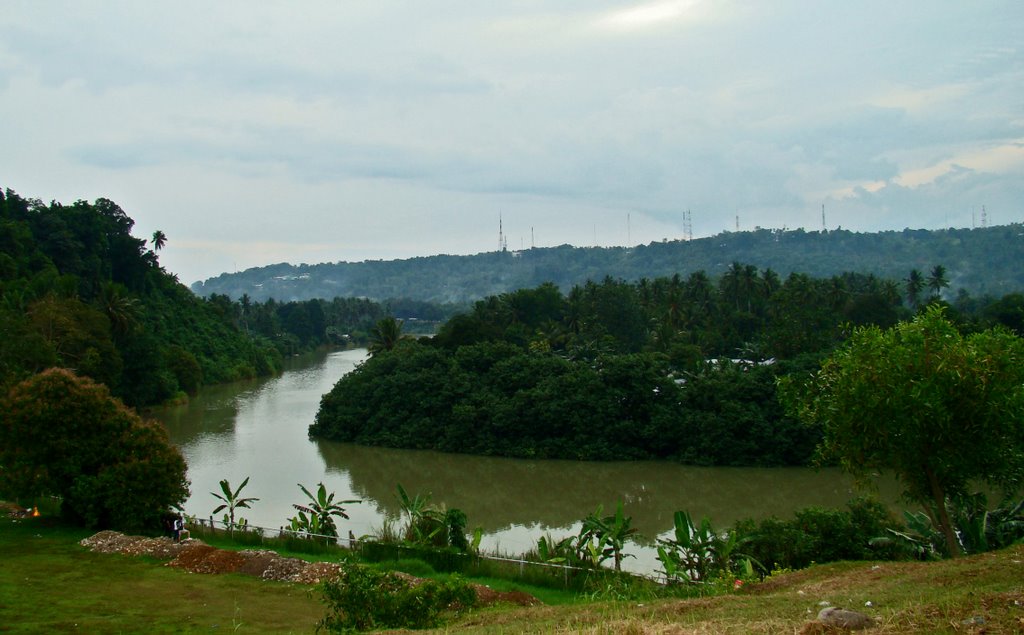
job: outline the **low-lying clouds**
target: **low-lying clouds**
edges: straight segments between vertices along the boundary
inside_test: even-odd
[[[1017,41],[1024,28],[1024,6],[1016,2],[951,3],[915,2],[822,3],[787,0],[753,3],[701,0],[602,2],[564,0],[489,6],[471,2],[277,3],[8,3],[0,19],[0,124],[6,150],[0,155],[0,185],[43,200],[111,197],[136,219],[139,237],[161,228],[170,239],[160,259],[186,283],[232,270],[286,260],[296,263],[496,250],[499,214],[510,247],[639,243],[683,237],[683,212],[690,209],[694,236],[753,226],[820,229],[824,204],[828,226],[859,230],[971,226],[984,204],[992,223],[1024,221],[1024,60]]]

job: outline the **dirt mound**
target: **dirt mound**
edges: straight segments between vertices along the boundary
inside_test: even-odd
[[[307,566],[295,577],[294,581],[304,584],[317,584],[321,581],[338,577],[341,566],[335,563],[321,562],[316,563],[311,563]]]
[[[310,563],[299,559],[291,558],[283,558],[279,557],[271,562],[261,577],[265,580],[286,581],[297,581],[299,577],[304,570]]]
[[[496,591],[487,586],[474,584],[473,587],[477,594],[477,601],[479,606],[489,606],[500,603],[505,603],[523,606],[538,606],[542,603],[533,596],[520,591],[502,592]]]
[[[238,573],[240,573],[257,577],[262,577],[264,573],[273,561],[281,557],[275,552],[267,550],[244,550],[238,553],[243,557],[244,561],[243,565],[239,568]]]
[[[167,563],[167,566],[182,568],[193,573],[199,573],[216,574],[237,572],[246,561],[241,554],[237,552],[218,549],[204,544],[195,544],[183,549],[174,559]]]
[[[263,579],[313,585],[338,576],[340,564],[327,562],[308,562],[294,558],[285,558],[270,550],[249,550],[237,551],[223,550],[207,545],[200,540],[188,539],[178,543],[167,537],[155,538],[128,536],[115,531],[103,531],[80,541],[81,545],[100,553],[121,553],[126,555],[147,556],[170,561],[165,565],[180,568],[190,572],[205,574],[242,573]],[[541,604],[535,597],[522,592],[499,592],[483,585],[474,585],[480,606],[488,606],[499,603],[509,603],[521,606],[533,606]],[[420,584],[425,580],[400,572],[393,572],[413,586]]]
[[[80,544],[94,551],[101,553],[118,553],[135,556],[148,556],[165,560],[174,558],[183,550],[191,545],[204,544],[199,541],[188,540],[180,543],[174,541],[168,537],[151,538],[138,536],[127,536],[119,532],[106,530],[81,540]]]

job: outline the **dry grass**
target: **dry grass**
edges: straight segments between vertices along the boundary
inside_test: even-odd
[[[779,576],[759,585],[749,585],[741,593],[690,600],[669,600],[650,603],[612,603],[483,613],[470,616],[447,628],[446,633],[551,633],[663,635],[836,633],[842,630],[826,627],[815,620],[823,602],[860,611],[875,619],[878,626],[867,632],[883,634],[926,633],[1024,633],[1024,546],[1019,545],[1003,551],[950,561],[927,563],[835,563]]]

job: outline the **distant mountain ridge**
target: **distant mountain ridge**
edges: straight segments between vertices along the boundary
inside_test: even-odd
[[[952,296],[963,289],[973,296],[991,295],[996,297],[1024,290],[1024,226],[1017,224],[972,229],[910,230],[858,233],[842,230],[815,232],[761,229],[745,232],[729,232],[690,241],[668,241],[633,247],[559,247],[481,253],[474,255],[440,255],[399,260],[292,265],[283,263],[228,273],[191,285],[197,295],[223,294],[238,300],[244,293],[257,302],[271,298],[281,301],[342,297],[364,297],[375,300],[402,298],[438,303],[465,303],[493,295],[553,282],[565,291],[578,284],[610,277],[629,281],[702,271],[713,277],[720,276],[733,261],[775,271],[783,278],[794,271],[821,278],[850,271],[901,281],[915,268],[925,274],[939,263],[947,268]]]

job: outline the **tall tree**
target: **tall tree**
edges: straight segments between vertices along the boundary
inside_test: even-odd
[[[940,264],[933,267],[927,281],[927,286],[932,292],[932,297],[939,297],[943,289],[948,287],[949,283],[947,277],[947,269]]]
[[[926,284],[923,276],[917,268],[911,270],[909,276],[904,280],[905,284],[906,295],[908,303],[912,309],[916,310],[920,303],[920,299],[921,293],[924,289]]]
[[[842,467],[861,478],[877,470],[892,470],[901,482],[906,497],[925,506],[945,537],[949,555],[958,555],[960,549],[946,505],[948,500],[963,500],[972,482],[982,482],[1011,493],[1024,481],[1024,340],[1001,328],[963,337],[936,305],[911,320],[884,331],[874,326],[856,328],[847,344],[826,361],[811,381],[801,386],[793,382],[783,384],[781,395],[791,411],[805,421],[823,424],[825,437],[820,448],[824,456],[838,459]]]
[[[164,232],[160,230],[157,230],[152,234],[151,243],[153,246],[154,251],[160,251],[166,244],[167,238]]]

